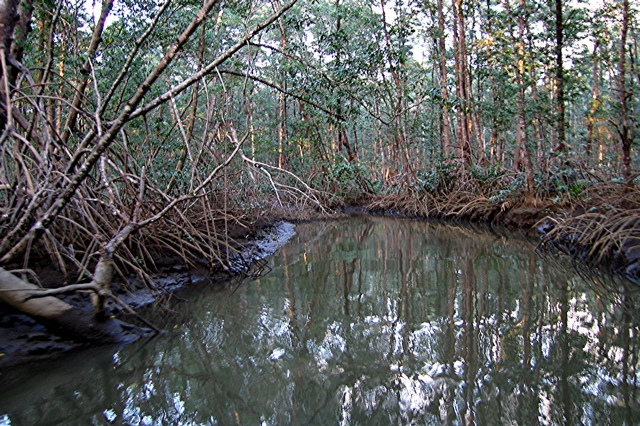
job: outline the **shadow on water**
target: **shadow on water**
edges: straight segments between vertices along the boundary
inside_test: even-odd
[[[165,322],[166,335],[122,348],[103,348],[79,353],[29,371],[16,371],[10,387],[3,386],[0,395],[0,424],[347,424],[633,424],[639,422],[637,317],[625,305],[598,296],[573,269],[537,258],[527,240],[480,230],[415,221],[380,218],[361,218],[297,226],[297,235],[269,261],[272,273],[235,289],[192,289],[181,295],[190,301],[177,305],[175,316],[159,318]]]

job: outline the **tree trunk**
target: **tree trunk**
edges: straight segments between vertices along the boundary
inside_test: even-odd
[[[92,68],[92,61],[94,60],[96,51],[102,39],[102,34],[107,17],[110,12],[113,5],[113,0],[104,0],[102,4],[101,13],[93,32],[92,37],[87,54],[87,58],[80,72],[82,76],[75,88],[75,94],[68,117],[65,124],[62,135],[62,143],[66,144],[71,136],[71,132],[75,129],[77,119],[79,111],[84,99],[84,93],[90,77]]]
[[[116,320],[108,318],[104,311],[104,297],[112,297],[108,291],[114,269],[112,261],[116,249],[136,230],[160,219],[180,203],[205,193],[205,186],[210,185],[217,172],[227,166],[234,156],[229,157],[225,163],[219,164],[193,192],[179,198],[161,197],[166,203],[165,208],[148,218],[138,221],[140,206],[149,200],[144,195],[146,180],[143,167],[142,176],[132,176],[129,169],[122,173],[126,185],[139,180],[140,189],[137,195],[123,202],[124,210],[131,206],[127,204],[132,198],[136,203],[133,213],[125,215],[120,212],[115,217],[103,218],[85,228],[84,224],[95,221],[91,214],[99,215],[100,211],[88,207],[89,213],[82,209],[101,199],[87,199],[105,188],[89,181],[96,164],[105,159],[105,153],[123,133],[123,127],[135,117],[146,113],[175,98],[248,45],[249,41],[294,5],[297,0],[291,0],[249,30],[232,45],[201,70],[196,71],[178,85],[171,88],[168,94],[157,96],[148,105],[139,106],[206,18],[218,0],[204,0],[204,4],[142,82],[135,89],[134,93],[113,115],[114,119],[86,130],[84,149],[72,144],[67,151],[60,155],[61,160],[49,169],[49,158],[41,154],[37,145],[17,130],[2,140],[24,144],[23,152],[10,157],[12,152],[6,149],[2,152],[16,164],[25,158],[36,159],[23,168],[27,177],[20,177],[21,169],[16,169],[16,182],[27,181],[29,169],[38,170],[32,175],[42,179],[36,189],[32,182],[24,185],[26,195],[19,195],[15,215],[1,225],[3,231],[0,241],[0,298],[19,310],[82,340],[101,341],[122,341],[128,339]],[[97,249],[101,254],[93,275],[93,282],[83,286],[93,292],[94,309],[76,308],[28,283],[2,268],[18,263],[28,265],[28,255],[40,237],[48,231],[50,239],[44,243],[57,246],[50,250],[61,258],[68,254],[73,258],[73,245],[69,244],[69,251],[59,243],[66,238],[73,243],[75,235],[52,235],[56,232],[63,234],[68,227],[51,227],[56,222],[63,222],[61,216],[70,210],[74,210],[66,219],[94,239],[87,249],[83,266],[90,263]],[[16,11],[17,0],[0,1],[0,59],[3,65],[0,83],[0,102],[6,101],[4,111],[10,111],[7,57],[17,16]],[[84,72],[74,94],[73,102],[64,103],[77,113],[76,107],[85,105],[83,92],[90,80],[91,64],[103,30],[96,28],[89,47]],[[51,92],[40,92],[33,103],[25,104],[35,123],[47,114],[35,103],[48,98]],[[104,0],[98,27],[102,26],[113,0]],[[110,241],[110,232],[116,232],[120,219],[126,224]],[[70,113],[65,131],[71,132],[74,121]],[[97,118],[102,118],[100,108],[96,107],[94,111],[88,111]],[[77,223],[75,214],[89,218],[88,222]],[[43,75],[53,69],[50,62],[44,69]],[[124,64],[123,74],[129,73],[129,64]],[[12,118],[10,113],[5,115],[4,125]],[[21,95],[23,99],[32,96],[29,92]],[[41,88],[51,80],[44,78]],[[50,174],[64,177],[49,179]],[[241,147],[237,144],[234,155]],[[30,150],[31,157],[23,154]],[[55,57],[51,50],[49,58]]]
[[[585,149],[586,165],[589,166],[591,161],[594,140],[595,124],[596,120],[595,115],[597,111],[599,102],[599,63],[598,52],[599,44],[597,41],[594,45],[593,58],[593,73],[592,96],[590,108],[588,116],[587,135],[587,140]]]
[[[629,180],[632,176],[631,153],[631,148],[633,141],[633,133],[631,127],[632,121],[629,116],[630,112],[630,107],[629,103],[632,95],[628,89],[626,79],[626,49],[629,21],[629,0],[623,0],[622,5],[622,16],[619,61],[618,94],[620,105],[620,111],[618,127],[618,131],[621,142],[622,150],[622,160],[624,177],[628,180],[627,184],[632,184]]]
[[[562,0],[555,0],[555,18],[556,40],[555,50],[556,70],[555,82],[556,84],[556,104],[557,142],[558,144],[555,149],[555,152],[558,153],[566,151],[566,133],[565,124],[566,120],[565,113],[565,89],[564,85],[565,81],[563,60],[564,32],[564,21]]]
[[[525,48],[525,34],[528,27],[528,23],[525,0],[520,0],[521,11],[517,18],[518,24],[518,49],[516,69],[516,83],[518,87],[518,94],[519,98],[518,105],[518,130],[519,137],[518,146],[521,147],[527,185],[526,200],[530,201],[533,197],[535,191],[534,184],[534,174],[530,151],[527,140],[527,135],[528,121],[525,114],[526,90],[526,85],[524,81],[525,65],[526,61]]]
[[[0,76],[2,79],[0,86],[0,132],[4,131],[7,126],[11,124],[12,118],[10,95],[11,88],[9,84],[10,72],[8,66],[11,62],[11,57],[10,53],[12,44],[14,37],[14,30],[19,18],[18,9],[19,0],[4,0],[0,2],[0,60],[2,68]]]
[[[438,62],[440,75],[440,79],[442,103],[442,124],[443,128],[442,137],[442,146],[445,158],[450,156],[451,136],[451,121],[449,108],[448,81],[448,74],[446,64],[445,25],[442,0],[437,0],[438,25],[439,31],[437,42],[438,52]]]
[[[546,163],[548,156],[544,154],[548,152],[543,145],[543,141],[541,127],[541,123],[543,120],[542,114],[539,108],[534,108],[531,126],[532,143],[529,146],[534,148],[533,153],[530,148],[529,156],[533,163],[537,164],[539,172],[546,169]],[[535,62],[532,56],[530,63],[529,78],[530,78],[531,94],[530,96],[532,104],[537,105],[540,101],[537,86],[538,77]],[[532,53],[534,51],[533,40],[530,26],[527,19],[526,29],[529,49]],[[533,164],[532,166],[532,176],[533,174]]]
[[[18,20],[14,29],[14,35],[15,39],[10,48],[11,59],[15,61],[14,64],[19,63],[22,59],[25,45],[27,41],[27,37],[31,29],[31,21],[34,7],[33,4],[33,0],[22,0],[18,8]],[[14,86],[19,72],[18,66],[13,66],[10,73],[9,80],[10,86]]]
[[[85,157],[82,164],[73,175],[69,177],[66,187],[56,196],[49,208],[37,218],[26,233],[21,229],[22,225],[15,227],[15,231],[11,238],[6,237],[0,244],[0,264],[6,264],[12,261],[22,254],[33,241],[40,237],[72,199],[99,159],[107,148],[109,148],[124,125],[130,120],[135,108],[139,104],[155,82],[169,65],[199,25],[203,21],[217,0],[209,0],[178,39],[171,47],[156,67],[139,87],[136,92],[111,125],[94,143],[92,150]]]
[[[469,116],[469,100],[467,83],[468,83],[465,52],[466,52],[465,32],[466,30],[462,13],[462,0],[454,0],[453,5],[453,15],[454,21],[453,26],[455,53],[455,63],[456,77],[457,95],[460,100],[458,108],[458,132],[459,158],[467,165],[472,164],[470,127],[471,123]]]
[[[26,282],[0,267],[0,299],[16,309],[35,318],[44,324],[49,326],[63,334],[78,340],[104,343],[127,342],[132,341],[143,335],[131,334],[132,327],[112,318],[104,316],[100,318],[96,317],[92,311],[84,311],[65,302],[53,296],[38,297],[38,294],[42,289]]]
[[[386,14],[386,5],[385,0],[380,0],[382,24],[386,47],[389,54],[388,62],[389,68],[395,87],[395,98],[390,101],[393,117],[393,158],[397,173],[404,173],[410,170],[409,163],[405,153],[406,139],[404,129],[405,114],[403,106],[406,99],[403,78],[399,75],[400,67],[393,63],[391,59],[392,47],[388,26]]]
[[[199,90],[200,81],[195,81],[192,91],[191,106],[191,112],[189,116],[187,130],[183,148],[172,177],[167,185],[165,192],[170,193],[173,186],[175,185],[178,174],[182,171],[186,163],[187,157],[189,152],[189,148],[188,144],[192,139],[196,121],[198,104]],[[205,40],[206,30],[206,22],[202,24],[199,43],[198,56],[198,61],[197,70],[201,71],[204,61]]]

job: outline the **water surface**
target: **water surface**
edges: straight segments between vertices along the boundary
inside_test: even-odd
[[[191,290],[182,295],[189,300],[173,307],[176,313],[155,320],[165,322],[166,335],[122,348],[99,348],[72,354],[54,362],[31,366],[0,390],[0,425],[91,424],[191,425],[228,424],[352,424],[382,425],[393,424],[632,424],[640,422],[640,395],[638,391],[638,326],[629,310],[595,293],[573,270],[540,259],[527,240],[469,228],[387,218],[359,218],[341,221],[298,225],[293,239],[268,261],[272,272],[260,279],[220,291],[211,286]]]

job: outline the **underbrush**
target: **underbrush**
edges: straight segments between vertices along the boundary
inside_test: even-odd
[[[409,185],[389,185],[372,198],[367,207],[374,211],[397,211],[414,216],[496,223],[522,227],[531,226],[544,216],[567,217],[590,211],[608,212],[636,208],[640,199],[637,188],[603,173],[593,170],[585,172],[567,167],[535,178],[535,188],[528,190],[524,173],[498,167],[483,168],[479,167],[471,168],[452,162],[438,164],[431,171],[418,173]]]

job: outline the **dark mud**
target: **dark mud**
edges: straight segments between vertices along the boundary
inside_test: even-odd
[[[636,222],[634,226],[627,229],[624,235],[615,236],[608,227],[604,226],[597,233],[592,230],[596,221],[588,219],[571,218],[564,223],[559,223],[548,219],[539,223],[537,229],[541,236],[541,240],[536,249],[538,253],[548,256],[561,253],[569,257],[578,269],[603,277],[612,276],[622,277],[640,286],[640,225],[632,216],[628,220]]]
[[[281,221],[276,223],[262,222],[244,232],[240,252],[230,257],[230,270],[213,274],[209,269],[193,267],[165,260],[157,272],[152,275],[150,280],[143,280],[136,276],[130,276],[125,279],[114,282],[111,290],[116,297],[133,309],[143,314],[146,309],[155,309],[151,305],[162,307],[164,302],[172,301],[175,292],[188,286],[218,285],[222,286],[227,285],[231,280],[240,281],[245,278],[264,273],[264,259],[273,254],[295,234],[294,224]],[[88,345],[68,337],[0,302],[0,379],[3,369],[16,364],[46,360]],[[131,340],[151,334],[140,319],[125,312],[123,308],[112,300],[107,305],[108,315],[136,325],[131,327]],[[59,296],[66,302],[79,307],[90,306],[89,294],[76,293],[72,295]],[[44,275],[43,286],[55,286],[56,271],[48,270]]]

